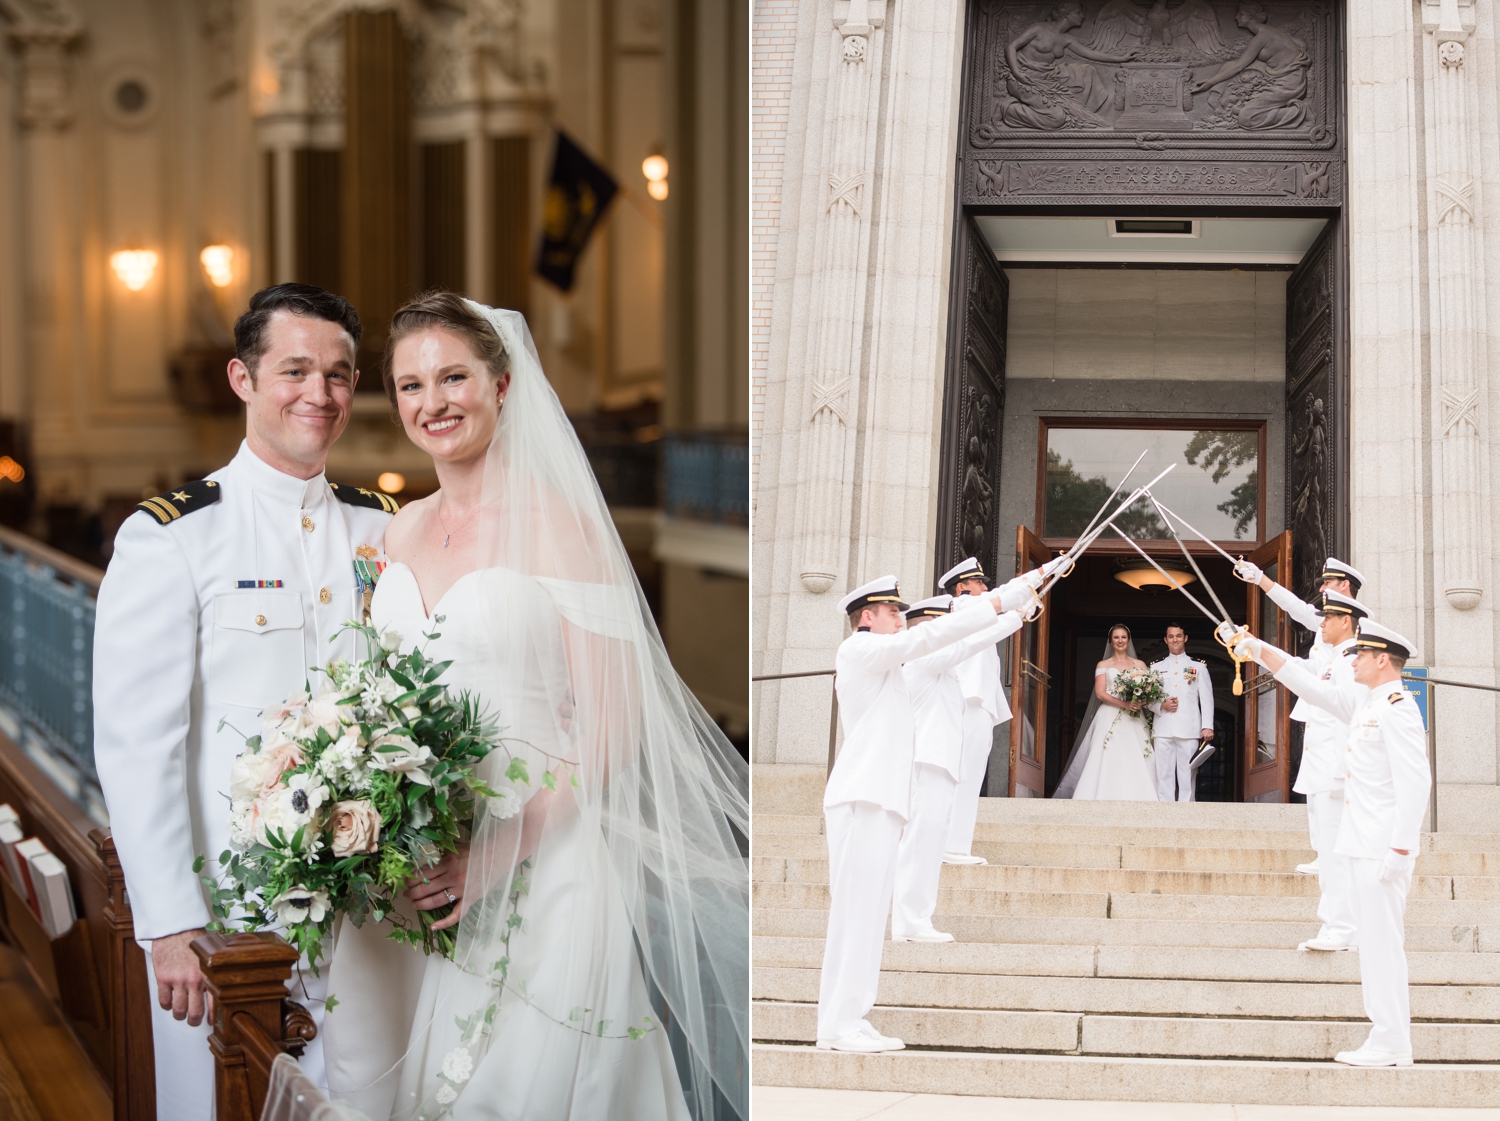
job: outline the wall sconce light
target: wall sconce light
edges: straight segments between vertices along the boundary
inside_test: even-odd
[[[149,283],[153,276],[159,259],[157,254],[150,250],[121,250],[111,254],[109,260],[110,266],[126,288],[132,291],[140,291]]]
[[[230,246],[219,244],[206,246],[200,253],[200,261],[210,281],[215,287],[222,288],[228,287],[234,279],[233,259],[234,251]]]
[[[657,150],[643,160],[641,167],[642,173],[647,180],[647,192],[656,201],[663,201],[669,196],[668,179],[669,165],[667,159]]]
[[[395,472],[383,472],[378,477],[377,484],[381,490],[389,494],[397,494],[405,490],[406,480],[402,474]]]

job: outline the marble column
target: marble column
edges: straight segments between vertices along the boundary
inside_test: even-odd
[[[805,391],[806,434],[802,449],[800,524],[802,543],[801,583],[808,591],[821,595],[840,583],[846,568],[848,528],[853,485],[854,438],[869,266],[869,238],[876,151],[881,56],[884,48],[883,20],[871,14],[869,0],[851,0],[845,17],[832,20],[838,48],[830,56],[829,129],[820,156],[823,211],[814,232],[815,309],[808,337],[808,367],[812,372]]]

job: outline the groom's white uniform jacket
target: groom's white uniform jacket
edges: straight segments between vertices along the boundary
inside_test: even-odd
[[[973,662],[976,651],[988,650],[993,653],[995,645],[1020,629],[1022,619],[1015,611],[1007,611],[1000,614],[982,631],[942,649],[905,664],[903,669],[914,713],[915,727],[915,763],[936,766],[948,773],[955,783],[961,779],[963,717],[967,699],[960,682],[963,668]],[[917,631],[934,624],[928,622],[917,625]]]
[[[915,752],[916,728],[912,704],[902,665],[995,625],[996,613],[987,605],[984,611],[970,610],[935,619],[913,629],[886,635],[857,630],[841,643],[835,658],[837,696],[844,741],[825,789],[824,809],[844,803],[865,802],[881,807],[905,821],[910,820],[910,794]]]
[[[1151,665],[1151,669],[1160,673],[1167,696],[1178,700],[1177,712],[1163,711],[1160,703],[1153,704],[1153,736],[1159,738],[1199,740],[1203,729],[1213,727],[1214,705],[1213,689],[1206,664],[1183,653],[1166,657]]]
[[[230,464],[201,481],[147,502],[122,524],[98,598],[94,653],[95,757],[131,901],[137,940],[145,941],[206,925],[211,915],[192,861],[206,854],[210,874],[229,843],[227,792],[231,767],[247,736],[258,734],[262,709],[311,684],[315,692],[322,683],[314,669],[335,657],[356,657],[354,635],[328,640],[362,608],[353,565],[359,546],[382,552],[390,499],[340,486],[343,502],[322,474],[306,482],[274,470],[243,445]]]

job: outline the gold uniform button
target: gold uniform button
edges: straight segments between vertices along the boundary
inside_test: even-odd
[[[330,602],[332,597],[330,590],[326,587],[322,587],[319,592],[319,599],[321,603],[326,604]]]
[[[257,626],[265,626],[267,622],[265,615],[257,615],[255,618],[255,622]]]
[[[302,527],[307,531],[311,532],[315,528],[315,524],[309,516],[304,515],[301,521]]]

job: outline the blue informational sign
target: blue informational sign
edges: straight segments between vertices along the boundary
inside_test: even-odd
[[[1404,668],[1402,678],[1404,687],[1412,693],[1417,701],[1425,729],[1429,727],[1429,685],[1426,680],[1428,673],[1428,667],[1409,664]]]

